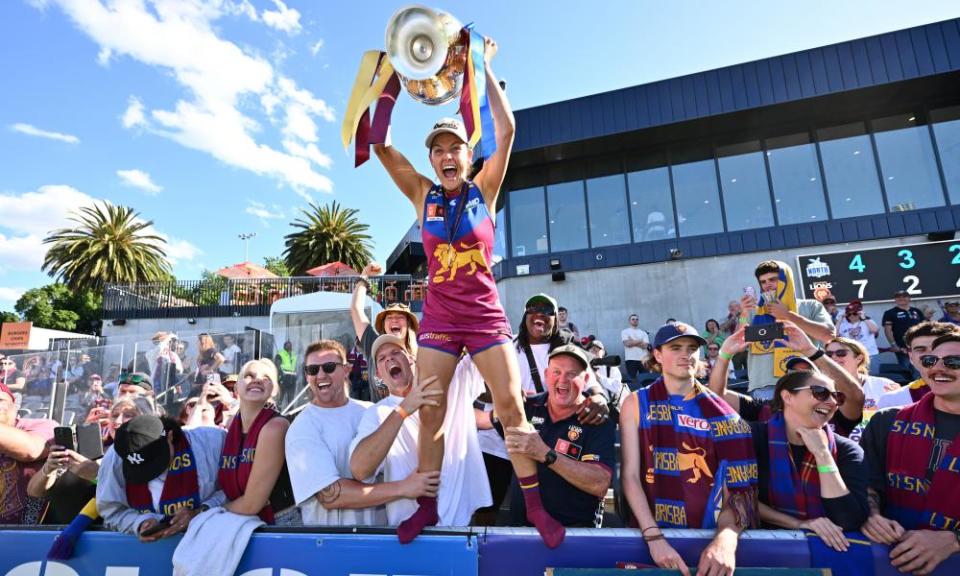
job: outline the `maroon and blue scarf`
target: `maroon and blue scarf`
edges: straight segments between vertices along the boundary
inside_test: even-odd
[[[651,385],[636,392],[638,411],[637,416],[640,444],[640,470],[643,480],[643,488],[652,512],[659,526],[681,528],[713,528],[724,503],[724,487],[730,500],[725,504],[735,512],[739,527],[755,527],[757,522],[757,469],[750,427],[721,399],[708,389],[696,382],[691,393],[678,402],[671,399],[661,377]]]
[[[769,446],[770,473],[767,493],[772,507],[800,519],[810,519],[826,516],[821,497],[819,473],[814,455],[807,451],[802,462],[795,462],[787,436],[785,419],[782,412],[778,412],[767,422]],[[835,459],[837,452],[835,436],[828,425],[825,429],[830,450]]]
[[[926,394],[919,401],[904,408],[897,413],[888,436],[886,452],[887,481],[886,496],[886,514],[896,520],[906,529],[957,530],[960,522],[960,479],[960,435],[954,438],[930,480],[926,477],[935,437],[934,394]]]
[[[201,504],[197,467],[197,463],[185,433],[174,444],[174,455],[167,470],[159,504],[160,510],[155,510],[148,484],[141,484],[127,483],[125,487],[128,505],[142,513],[160,513],[166,516],[172,516],[179,510],[183,508],[197,510]]]
[[[245,437],[242,430],[243,426],[240,414],[235,417],[229,427],[222,452],[220,469],[218,473],[218,481],[226,496],[230,501],[238,499],[245,493],[253,466],[258,438],[263,426],[272,419],[281,415],[271,408],[265,407],[259,412]],[[275,521],[274,511],[269,502],[259,511],[258,516],[265,522],[272,525]]]

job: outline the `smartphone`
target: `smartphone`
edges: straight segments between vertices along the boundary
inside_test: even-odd
[[[74,437],[74,432],[71,426],[59,426],[54,429],[54,443],[68,450],[75,450],[76,448]]]
[[[746,342],[759,342],[775,340],[784,338],[784,327],[783,323],[778,322],[755,325],[748,325],[745,330],[744,337]]]
[[[164,516],[157,524],[147,529],[140,533],[140,536],[145,537],[152,536],[170,527],[170,524],[172,520],[172,516]]]
[[[95,422],[78,426],[76,434],[77,442],[77,451],[85,457],[94,460],[101,458],[104,454],[103,441],[100,424]]]
[[[754,287],[752,286],[746,286],[743,290],[744,295],[745,295],[756,298],[756,292]]]

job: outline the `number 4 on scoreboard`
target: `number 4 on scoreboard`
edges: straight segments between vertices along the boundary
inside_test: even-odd
[[[857,253],[852,259],[849,264],[848,269],[863,274],[866,268],[859,253]],[[861,290],[861,299],[862,297],[862,288]]]
[[[861,279],[859,280],[853,280],[852,284],[859,287],[858,292],[858,299],[863,300],[864,298],[865,289],[868,283],[868,279]]]

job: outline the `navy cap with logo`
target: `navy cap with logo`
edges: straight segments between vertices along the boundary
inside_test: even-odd
[[[583,364],[584,369],[588,368],[593,357],[594,356],[581,347],[574,344],[564,344],[566,345],[558,346],[549,352],[548,359],[556,356],[565,355],[573,357],[578,360]]]
[[[794,355],[789,357],[785,360],[784,366],[787,371],[807,371],[820,372],[819,368],[807,357]]]
[[[679,338],[688,337],[695,339],[701,346],[708,344],[706,340],[700,336],[696,329],[688,324],[681,322],[677,322],[672,324],[667,324],[661,327],[656,333],[653,344],[654,348],[659,348],[668,343]]]
[[[115,451],[121,459],[124,478],[127,482],[135,484],[145,484],[161,475],[168,468],[170,461],[170,450],[164,425],[161,419],[154,415],[140,415],[125,423],[116,430],[114,444]]]

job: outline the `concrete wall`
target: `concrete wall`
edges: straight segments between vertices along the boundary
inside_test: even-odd
[[[820,251],[842,251],[893,246],[926,242],[924,235],[902,238],[746,254],[566,273],[566,281],[553,283],[550,274],[503,279],[498,284],[501,299],[515,331],[522,316],[526,299],[533,294],[544,292],[556,298],[561,306],[568,308],[570,320],[576,324],[582,337],[592,333],[603,341],[609,354],[622,354],[620,331],[628,326],[627,317],[634,312],[640,317],[640,326],[652,336],[669,316],[687,322],[702,330],[708,318],[722,320],[726,315],[728,301],[741,297],[745,285],[757,286],[753,273],[757,263],[768,258],[784,261],[795,268],[797,255]],[[865,312],[880,325],[881,314],[893,304],[866,304]],[[942,315],[935,300],[915,300],[914,305],[921,309],[925,303],[937,308],[937,318]]]

